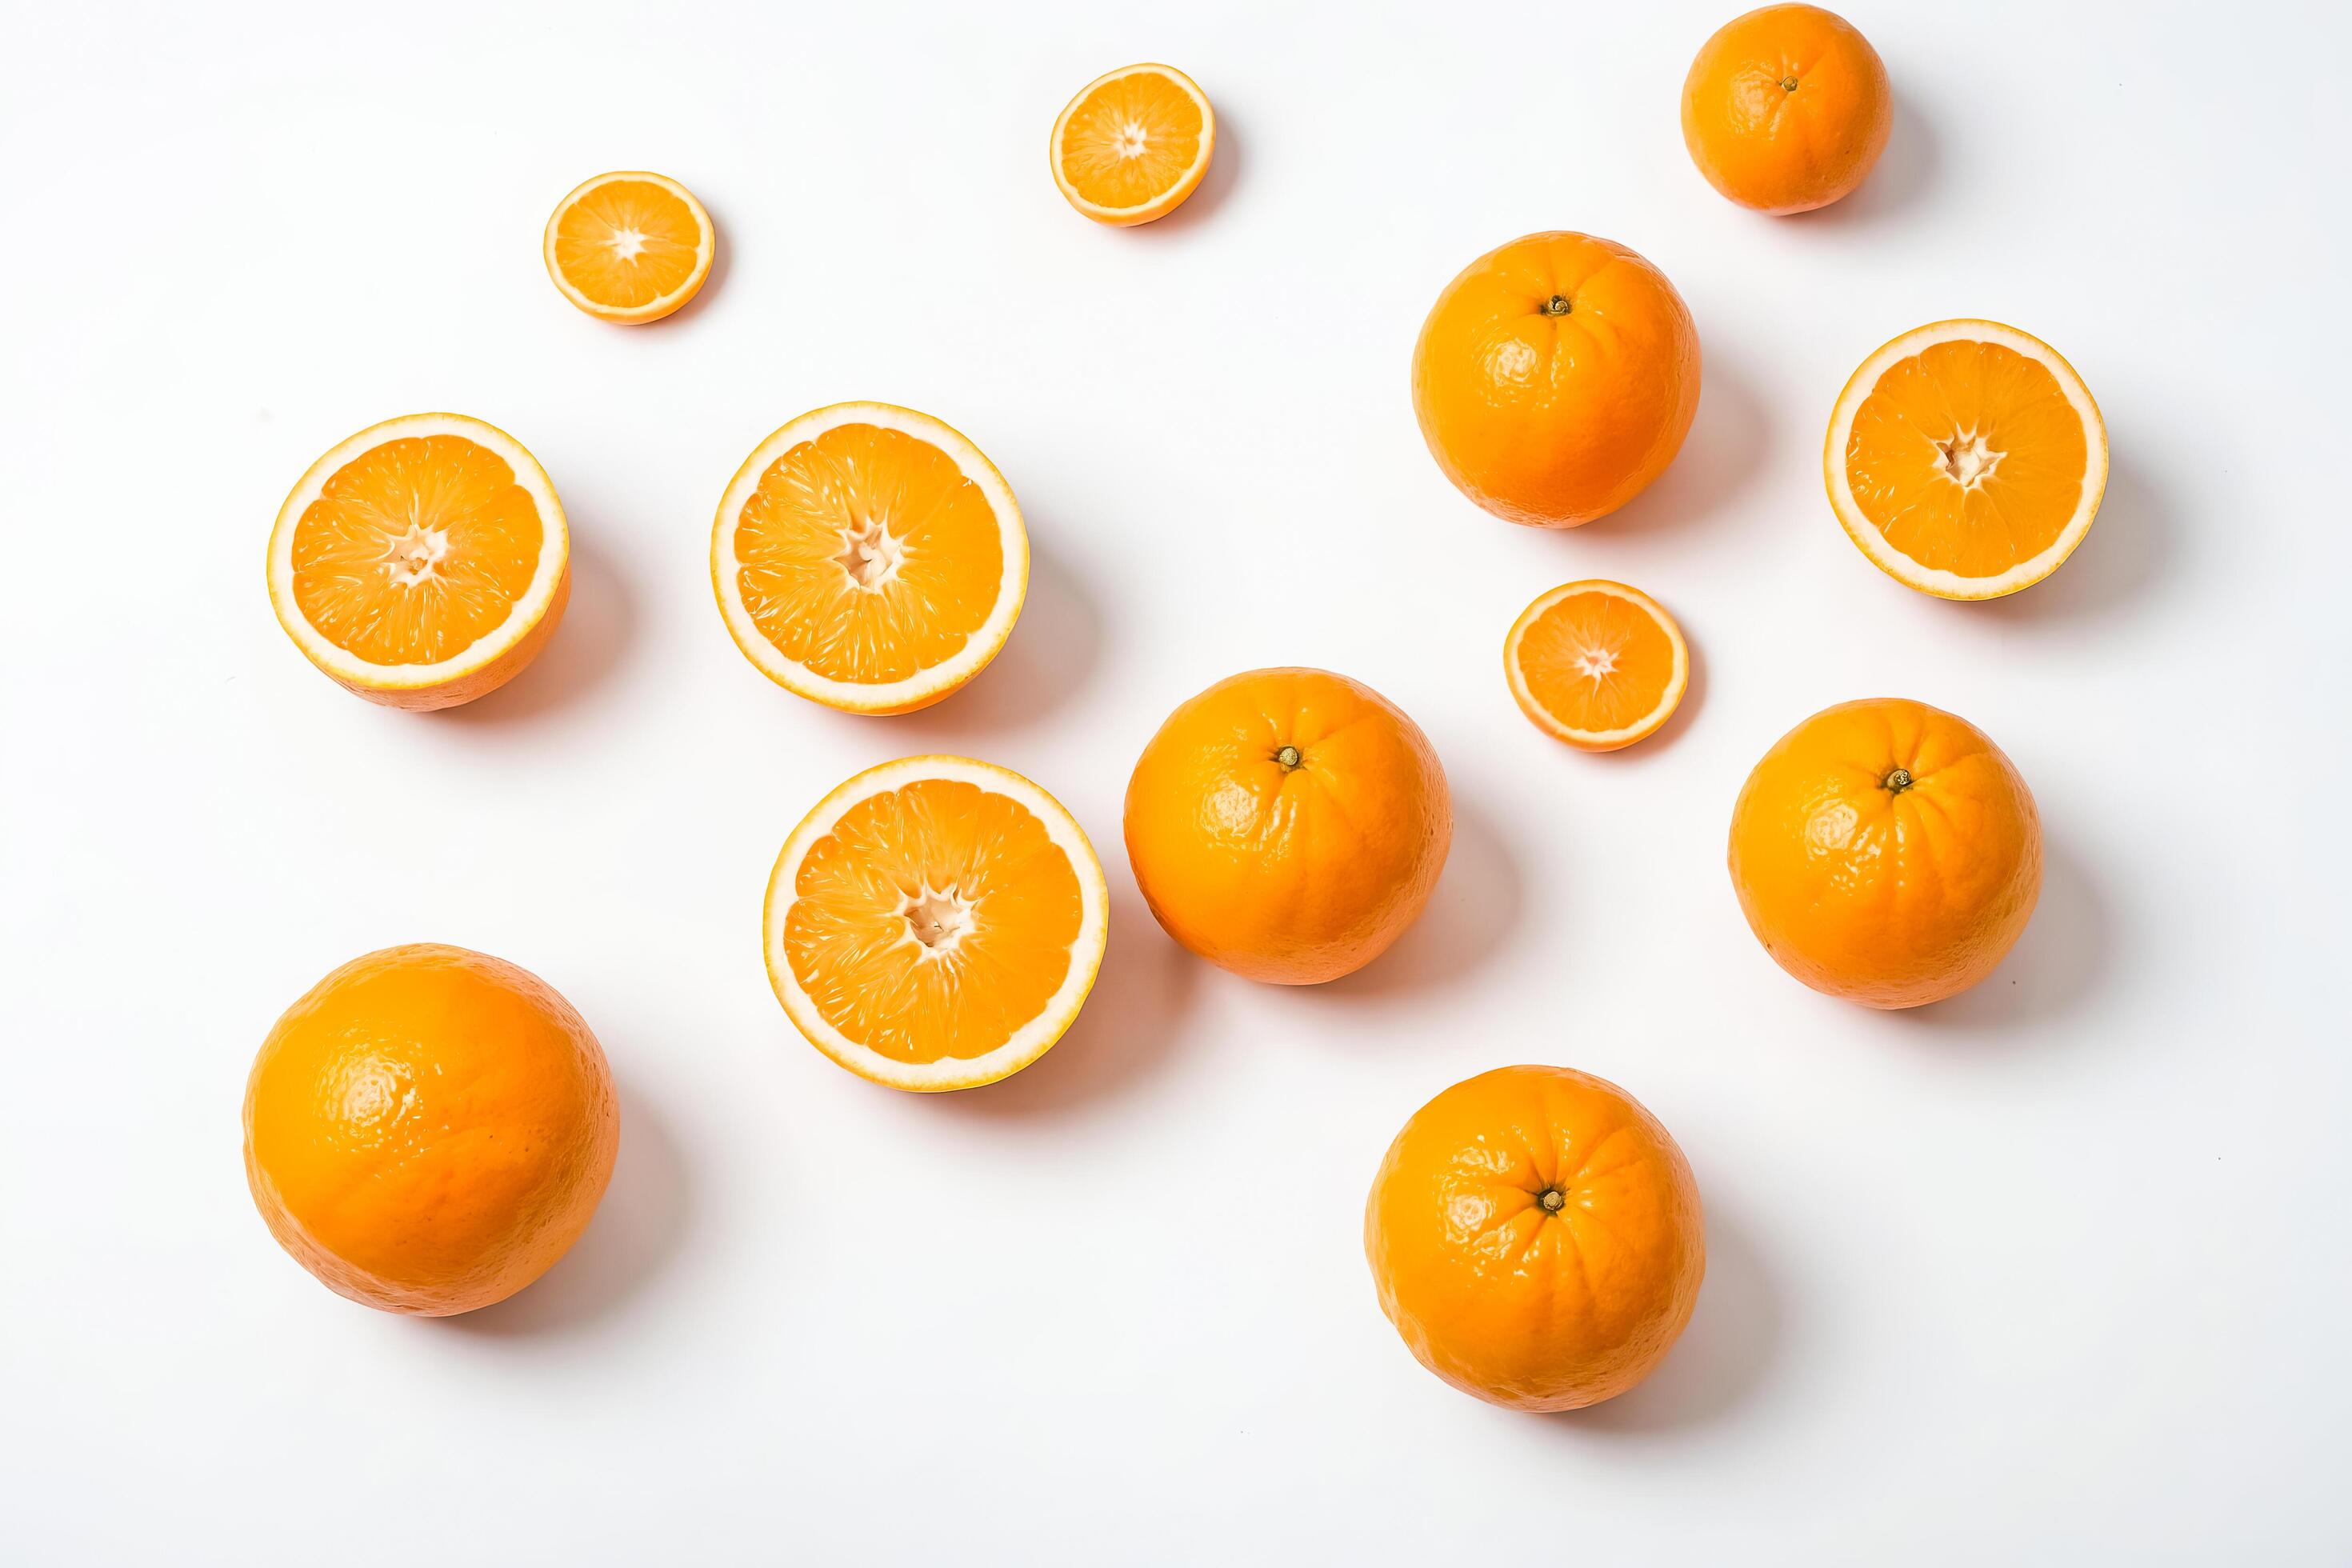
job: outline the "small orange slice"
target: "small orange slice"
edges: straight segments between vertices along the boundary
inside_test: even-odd
[[[1002,475],[965,437],[930,416],[883,404],[849,402],[806,413],[769,436],[740,468],[719,504],[711,543],[713,585],[729,630],[746,658],[778,684],[824,706],[866,713],[903,713],[938,701],[970,680],[1001,649],[1019,613],[1027,581],[1028,550],[1022,515]]]
[[[1199,185],[1214,150],[1215,121],[1210,103],[1196,83],[1171,67],[1146,63],[1109,71],[1087,85],[1066,107],[1051,131],[1050,157],[1055,184],[1072,206],[1095,221],[1116,226],[1137,225],[1163,216],[1181,204]]]
[[[1689,672],[1688,648],[1676,623],[1654,600],[1625,584],[1604,580],[1586,580],[1564,584],[1541,595],[1522,613],[1507,636],[1504,658],[1509,689],[1520,708],[1540,729],[1577,748],[1597,752],[1619,750],[1652,734],[1666,721],[1685,694]]]
[[[534,658],[560,620],[569,592],[568,530],[564,513],[545,471],[518,440],[492,426],[463,416],[435,412],[386,420],[350,437],[311,465],[280,509],[270,539],[267,575],[272,605],[283,627],[311,663],[352,691],[377,702],[412,710],[435,710],[469,701],[507,682]]]
[[[550,217],[543,235],[544,261],[551,279],[567,300],[600,321],[640,325],[667,317],[692,299],[706,279],[715,252],[715,231],[708,212],[690,192],[672,179],[647,172],[615,172],[597,175],[568,193]]]
[[[1921,327],[1890,341],[1864,362],[1837,398],[1827,433],[1823,469],[1832,507],[1849,536],[1874,564],[1914,589],[1950,599],[1988,599],[2016,592],[2050,575],[2081,542],[2095,517],[2108,470],[2107,437],[2098,407],[2074,368],[2048,344],[2014,328],[1981,320],[1953,320]]]
[[[1093,983],[1107,942],[1107,891],[1098,859],[1079,826],[1054,798],[1025,778],[995,765],[959,757],[920,755],[867,769],[832,792],[795,827],[776,862],[766,897],[763,932],[770,981],[790,1018],[811,1043],[843,1067],[873,1081],[916,1091],[973,1088],[1005,1078],[1042,1056],[1074,1021]]]

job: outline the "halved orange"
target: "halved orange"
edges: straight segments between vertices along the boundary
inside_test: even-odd
[[[928,706],[959,689],[989,662],[1008,637],[1025,595],[1029,555],[1022,515],[1002,475],[967,437],[930,416],[880,403],[844,403],[807,413],[775,431],[741,465],[719,503],[711,542],[713,586],[730,633],[748,659],[780,685],[824,706],[863,713],[899,713]]]
[[[1606,580],[1586,580],[1562,584],[1537,597],[1517,618],[1507,637],[1503,660],[1512,696],[1528,717],[1545,731],[1580,749],[1600,752],[1622,748],[1651,735],[1667,721],[1685,692],[1689,669],[1688,648],[1676,623],[1656,601],[1628,585]]]
[[[1098,222],[1117,226],[1140,224],[1164,216],[1181,204],[1199,185],[1213,153],[1216,122],[1209,100],[1191,78],[1169,66],[1147,63],[1120,68],[1094,79],[1069,102],[1053,126],[1048,153],[1057,187],[1076,210]]]
[[[715,253],[715,231],[708,212],[687,188],[664,175],[640,171],[604,173],[582,184],[565,196],[546,223],[542,251],[549,276],[564,297],[583,311],[603,321],[640,325],[666,317],[689,301],[705,281]]]
[[[1097,974],[1107,941],[1107,892],[1099,861],[1079,826],[1051,795],[1024,777],[991,763],[953,756],[916,756],[866,770],[833,791],[795,828],[780,853],[768,889],[762,931],[770,981],[791,1020],[817,1048],[858,1076],[906,1090],[973,1088],[1005,1078],[1044,1055],[1076,1016]]]
[[[268,545],[268,577],[271,603],[282,626],[310,662],[348,689],[373,701],[411,710],[434,710],[469,701],[507,682],[535,657],[561,618],[569,593],[569,539],[565,515],[546,472],[521,444],[502,430],[466,416],[431,412],[386,420],[351,437],[312,464],[279,510]]]
[[[1916,590],[1951,599],[1987,599],[2016,592],[2050,575],[2079,544],[2095,518],[2109,467],[2106,434],[2098,407],[2074,369],[2047,343],[2014,328],[1982,320],[1952,320],[1919,327],[1883,345],[1858,367],[1837,399],[1826,436],[1824,467],[1830,501],[1845,531],[1875,565]]]

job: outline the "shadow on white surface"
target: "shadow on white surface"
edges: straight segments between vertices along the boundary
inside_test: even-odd
[[[1509,845],[1480,807],[1457,796],[1452,844],[1441,879],[1422,915],[1385,953],[1354,973],[1311,989],[1327,997],[1383,1002],[1405,994],[1462,983],[1492,960],[1517,926],[1524,900],[1522,880]]]
[[[2095,521],[2074,552],[2053,574],[2032,586],[1999,599],[1976,603],[1937,600],[1950,613],[1977,613],[2012,627],[2061,624],[2120,610],[2145,600],[2160,577],[2175,542],[2176,522],[2161,488],[2152,482],[2135,458],[2111,453],[2108,480]]]
[[[1768,446],[1774,437],[1767,405],[1738,363],[1703,351],[1701,396],[1692,427],[1675,458],[1653,484],[1615,512],[1577,529],[1558,531],[1580,544],[1604,547],[1617,536],[1633,537],[1654,528],[1723,527],[1734,520],[1739,497],[1770,468]]]
[[[1903,95],[1898,83],[1895,93],[1892,131],[1880,160],[1859,187],[1843,199],[1825,207],[1765,221],[1796,223],[1827,231],[1866,225],[1903,221],[1930,195],[1940,160],[1936,132]],[[1906,326],[1892,326],[1885,336],[1891,337]]]
[[[1887,1015],[1895,1026],[1927,1035],[1965,1037],[1990,1046],[2022,1026],[2042,1024],[2086,1007],[2095,999],[2113,961],[2112,913],[2107,901],[2069,847],[2052,838],[2045,840],[2043,886],[2034,913],[2016,945],[1995,971],[1972,989],[1939,1003]],[[2016,1037],[2039,1043],[2048,1037],[2038,1028]]]
[[[631,585],[587,531],[575,527],[572,537],[572,594],[562,620],[532,663],[506,685],[472,702],[427,716],[459,724],[494,724],[529,721],[581,699],[606,682],[632,652],[638,616]]]
[[[1181,234],[1213,219],[1227,201],[1240,176],[1244,159],[1233,119],[1223,105],[1218,103],[1213,89],[1203,84],[1203,91],[1210,94],[1216,122],[1215,142],[1209,166],[1193,193],[1176,210],[1153,222],[1134,226],[1133,233],[1163,235]]]
[[[990,741],[1005,731],[1042,724],[1080,691],[1101,664],[1102,624],[1100,614],[1084,590],[1048,547],[1033,549],[1029,584],[1019,619],[998,656],[963,688],[929,708],[880,721],[891,730],[897,756],[942,749],[988,756]],[[897,743],[902,732],[908,743]]]
[[[577,1330],[612,1312],[653,1279],[679,1246],[690,1224],[691,1184],[682,1152],[662,1118],[625,1084],[620,1087],[621,1138],[614,1175],[593,1222],[573,1247],[543,1277],[504,1302],[438,1321],[458,1331],[489,1336],[523,1336]]]

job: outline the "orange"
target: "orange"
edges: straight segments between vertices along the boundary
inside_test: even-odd
[[[1681,115],[1685,143],[1699,171],[1719,193],[1742,205],[1775,215],[1823,207],[1849,194],[1865,179],[1885,146],[1892,124],[1891,93],[1884,64],[1865,37],[1843,18],[1814,5],[1769,5],[1738,17],[1716,32],[1698,51],[1683,87]]]
[[[1616,510],[1651,483],[1672,461],[1693,422],[1700,392],[1700,343],[1687,309],[1664,275],[1638,254],[1619,244],[1577,233],[1551,232],[1523,237],[1476,259],[1444,289],[1424,321],[1412,358],[1413,401],[1423,440],[1447,479],[1479,506],[1513,522],[1550,527],[1575,527]]]
[[[1580,749],[1601,752],[1621,749],[1654,733],[1675,710],[1686,689],[1689,668],[1688,648],[1675,622],[1654,599],[1624,584],[1604,580],[1584,580],[1561,585],[1540,595],[1524,611],[1507,636],[1503,658],[1509,689],[1523,713],[1547,732]]]
[[[1391,1146],[1373,1182],[1365,1215],[1365,1247],[1382,1309],[1421,1363],[1454,1386],[1499,1405],[1537,1412],[1580,1408],[1633,1388],[1661,1363],[1690,1319],[1706,1268],[1701,1200],[1686,1160],[1665,1129],[1629,1095],[1605,1080],[1562,1067],[1517,1066],[1492,1070],[1448,1088],[1412,1116]]]
[[[245,1160],[250,1191],[274,1237],[299,1262],[341,1296],[385,1310],[437,1317],[468,1311],[505,1299],[533,1282],[562,1257],[589,1224],[612,1173],[620,1136],[617,1098],[604,1055],[585,1022],[552,987],[515,965],[461,947],[417,943],[373,952],[333,971],[289,1008],[265,1038],[248,1079],[244,1109]]]
[[[662,319],[688,303],[705,282],[715,253],[715,230],[706,209],[686,186],[657,174],[634,171],[600,174],[566,195],[547,222],[543,236],[543,259],[550,278],[570,303],[599,320],[623,324],[642,324]]]
[[[1409,717],[1368,686],[1322,670],[1275,668],[1223,679],[1178,707],[1146,746],[1129,780],[1124,829],[1131,867],[1145,901],[1169,935],[1195,953],[1249,979],[1291,984],[1321,983],[1356,971],[1385,951],[1422,911],[1437,880],[1450,844],[1452,816],[1446,779],[1429,741]]]
[[[1213,153],[1216,121],[1207,98],[1189,76],[1168,66],[1146,63],[1121,68],[1096,79],[1068,102],[1052,129],[1048,153],[1056,186],[1074,208],[1097,222],[1118,226],[1145,223],[1171,213],[1197,189]]]
[[[1966,990],[1992,971],[2024,930],[2039,895],[2042,864],[2042,832],[2033,796],[2008,758],[1981,731],[1958,717],[1914,700],[1879,699],[1847,702],[1819,712],[1785,735],[1751,771],[1737,800],[1729,837],[1729,872],[1749,926],[1777,963],[1813,989],[1870,1006],[1895,1009],[1930,1004]]]
[[[1021,512],[1002,475],[966,437],[928,415],[884,404],[845,402],[803,415],[769,436],[742,464],[719,503],[712,540],[712,576],[719,607],[739,649],[772,680],[813,701],[846,711],[887,714],[924,708],[959,689],[992,660],[1010,634],[1026,593],[1029,546]]]
[[[1043,1056],[1076,1018],[1096,977],[1106,945],[1108,897],[1098,859],[1076,821],[1045,790],[1009,770],[963,757],[917,756],[871,768],[835,789],[806,816],[785,842],[769,882],[762,931],[770,981],[787,1014],[807,1040],[840,1065],[866,1079],[904,1089],[940,1090],[982,1086],[1011,1075]]]
[[[1915,589],[1950,599],[1986,599],[2017,592],[2053,574],[2082,542],[2096,516],[2109,468],[2106,436],[2100,410],[2074,368],[2049,345],[2019,330],[1987,321],[1953,320],[1917,328],[1883,345],[1859,367],[1836,400],[1825,441],[1824,471],[1831,504],[1848,535],[1880,569]]]
[[[268,576],[272,605],[283,628],[312,663],[349,689],[373,701],[411,710],[438,710],[471,700],[509,681],[535,658],[558,623],[569,596],[569,536],[564,512],[545,471],[518,440],[482,421],[454,414],[419,414],[381,422],[348,438],[311,465],[278,511],[269,543]]]

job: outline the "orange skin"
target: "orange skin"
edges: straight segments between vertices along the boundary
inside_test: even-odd
[[[336,1293],[379,1310],[434,1317],[464,1312],[506,1299],[532,1282],[563,1255],[587,1226],[607,1184],[618,1149],[618,1103],[606,1059],[588,1026],[554,989],[515,965],[458,947],[415,943],[367,954],[330,973],[285,1013],[265,1039],[249,1078],[244,1110],[246,1168],[254,1200],[279,1245]]]
[[[1424,908],[1444,863],[1452,830],[1450,797],[1442,766],[1421,729],[1379,693],[1348,678],[1315,669],[1276,668],[1231,677],[1180,705],[1143,750],[1127,791],[1124,826],[1130,864],[1148,907],[1171,937],[1196,954],[1249,979],[1285,984],[1317,984],[1353,973],[1387,949]]]
[[[1391,1146],[1373,1182],[1365,1216],[1365,1247],[1382,1309],[1421,1363],[1454,1386],[1495,1404],[1527,1411],[1573,1410],[1613,1397],[1636,1385],[1661,1363],[1690,1319],[1705,1271],[1704,1219],[1699,1194],[1686,1160],[1665,1129],[1637,1102],[1606,1080],[1564,1068],[1519,1065],[1488,1071],[1447,1089],[1413,1115]]]
[[[1481,508],[1516,523],[1557,528],[1579,526],[1616,510],[1651,483],[1672,462],[1694,420],[1701,383],[1699,340],[1687,309],[1664,275],[1634,251],[1607,240],[1566,231],[1529,235],[1479,258],[1445,287],[1423,324],[1412,362],[1413,405],[1425,442],[1447,479]]]
[[[1843,18],[1815,5],[1771,5],[1737,17],[1710,37],[1695,58],[1683,89],[1681,115],[1685,142],[1696,167],[1718,192],[1741,205],[1776,216],[1812,210],[1837,201],[1860,185],[1881,155],[1892,128],[1892,96],[1884,63],[1865,37]]]
[[[1984,733],[1962,719],[1914,700],[1881,699],[1849,702],[1819,712],[1782,738],[1752,770],[1735,805],[1728,850],[1729,872],[1750,927],[1778,963],[1815,990],[1875,1008],[1898,1010],[1939,1001],[1971,987],[1993,970],[2024,931],[2039,896],[2042,866],[2042,827],[2032,796],[2012,763]]]

